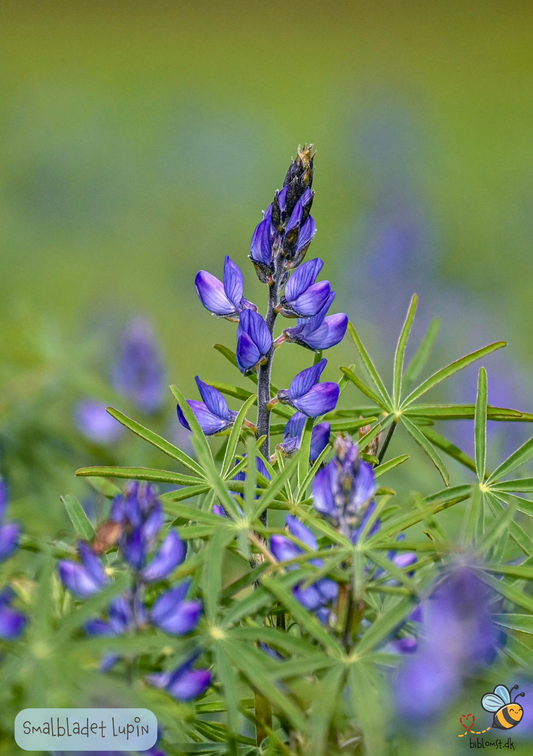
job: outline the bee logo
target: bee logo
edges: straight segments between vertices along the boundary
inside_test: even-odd
[[[514,701],[511,701],[511,695],[512,691],[518,688],[518,685],[513,686],[510,691],[505,685],[497,685],[492,693],[487,693],[482,697],[481,704],[484,710],[488,712],[494,712],[492,727],[503,730],[511,729],[519,724],[523,716],[524,711],[521,705],[515,701],[520,696],[525,696],[524,692],[518,693],[515,697]]]

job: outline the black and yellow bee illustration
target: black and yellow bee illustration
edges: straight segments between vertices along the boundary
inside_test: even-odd
[[[482,708],[489,712],[494,712],[492,727],[504,730],[514,728],[521,721],[524,712],[522,706],[516,702],[516,698],[525,696],[524,692],[518,693],[515,697],[514,701],[511,701],[511,692],[519,687],[518,685],[513,686],[510,691],[505,685],[497,685],[492,693],[485,694],[482,698],[481,702]]]

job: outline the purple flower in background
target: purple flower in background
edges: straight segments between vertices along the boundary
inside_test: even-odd
[[[284,294],[281,298],[278,311],[286,317],[306,318],[316,315],[327,302],[330,292],[330,286],[329,281],[315,283],[317,277],[323,267],[323,261],[318,259],[307,262],[300,266],[293,274],[286,285]]]
[[[7,483],[0,477],[0,562],[7,560],[18,548],[21,530],[20,524],[13,522],[4,523],[4,518],[6,513],[9,500],[9,492]]]
[[[299,602],[309,610],[314,612],[336,600],[338,593],[338,586],[336,582],[328,578],[322,578],[304,589],[300,583],[292,591]],[[270,541],[270,549],[275,558],[281,562],[290,561],[305,553],[305,549],[283,535],[272,535]],[[306,545],[311,551],[318,551],[318,546],[316,539],[311,531],[295,518],[289,515],[286,521],[290,534]],[[318,558],[310,559],[310,564],[318,568],[323,567],[323,561]],[[288,565],[287,569],[292,570],[300,569],[298,564]]]
[[[224,267],[224,283],[208,272],[202,270],[196,275],[195,284],[197,293],[204,307],[216,315],[229,320],[238,321],[240,312],[247,307],[254,310],[258,309],[243,297],[244,281],[242,273],[238,266],[226,255]]]
[[[142,411],[148,413],[155,413],[161,408],[166,388],[165,372],[162,357],[153,330],[148,322],[144,319],[139,317],[132,320],[128,325],[123,334],[119,351],[119,355],[113,370],[113,384],[116,390],[125,396]]]
[[[109,581],[98,557],[88,544],[81,542],[78,549],[81,560],[81,564],[70,560],[63,560],[59,562],[58,568],[60,577],[64,586],[74,594],[81,598],[86,598],[99,592]]]
[[[135,481],[128,484],[122,493],[115,497],[112,503],[110,516],[111,520],[121,526],[121,535],[119,541],[119,548],[126,561],[136,570],[140,570],[145,563],[148,554],[153,550],[158,536],[164,523],[162,507],[157,497],[155,488],[148,484]]]
[[[196,628],[200,618],[202,607],[198,601],[186,601],[185,597],[190,587],[190,581],[185,581],[158,597],[152,609],[150,616],[152,623],[169,634],[181,636],[190,632]]]
[[[201,396],[204,401],[188,400],[187,401],[202,429],[205,435],[213,435],[225,430],[233,425],[238,413],[230,410],[224,397],[219,391],[200,380],[196,375],[196,381]],[[181,424],[190,431],[190,427],[178,403],[177,408],[178,417]]]
[[[279,444],[277,448],[285,455],[289,456],[295,453],[299,449],[303,432],[305,427],[306,417],[303,413],[297,411],[290,419],[285,427],[283,443]],[[309,460],[312,462],[316,460],[327,446],[329,442],[331,430],[331,425],[327,422],[323,422],[313,427],[312,431]]]
[[[0,592],[0,639],[5,640],[17,640],[22,634],[26,624],[27,618],[22,614],[11,608],[10,604],[15,595],[12,589],[8,587]]]
[[[241,315],[237,332],[237,347],[236,352],[237,364],[241,372],[246,375],[252,371],[267,355],[272,345],[272,338],[265,321],[260,314],[251,310],[244,310]]]
[[[312,318],[298,318],[298,325],[284,330],[279,340],[297,344],[313,351],[319,351],[330,348],[341,342],[346,332],[348,324],[348,318],[346,314],[342,313],[326,316],[329,309],[335,297],[335,292],[331,291],[321,309]]]
[[[86,399],[79,402],[76,406],[74,412],[75,421],[79,430],[85,438],[94,443],[101,444],[111,444],[116,442],[122,435],[124,428],[108,412],[105,404],[96,400],[90,399]]]
[[[116,597],[110,605],[108,611],[108,622],[101,619],[93,619],[85,624],[85,630],[90,637],[106,636],[113,637],[119,636],[146,624],[147,618],[143,603],[137,594]],[[120,655],[116,653],[105,653],[99,668],[103,671],[108,671],[119,661]]]
[[[457,695],[464,679],[492,662],[496,655],[499,634],[491,618],[490,605],[493,596],[490,590],[477,576],[471,565],[452,565],[426,601],[422,603],[423,633],[418,650],[399,670],[395,686],[397,711],[403,717],[421,719],[435,716],[450,699]]]
[[[278,390],[278,400],[282,403],[288,404],[306,416],[314,418],[331,411],[336,407],[340,392],[338,384],[333,382],[318,383],[321,375],[327,364],[325,357],[315,365],[300,372],[292,381],[289,390]]]
[[[152,685],[164,689],[179,701],[190,701],[204,694],[209,687],[211,682],[211,673],[207,670],[203,670],[191,669],[196,660],[197,656],[194,656],[175,670],[171,672],[163,672],[150,675],[147,679]]]
[[[376,489],[374,471],[370,464],[360,459],[358,447],[348,435],[339,435],[334,445],[336,455],[334,459],[322,468],[315,477],[313,485],[314,506],[320,513],[333,521],[344,535],[355,543],[367,521],[374,509],[373,500]],[[377,522],[373,527],[379,527]]]
[[[148,565],[144,569],[141,574],[143,580],[147,582],[154,582],[166,578],[185,560],[186,554],[186,545],[179,537],[178,532],[172,529],[163,542],[159,550]]]

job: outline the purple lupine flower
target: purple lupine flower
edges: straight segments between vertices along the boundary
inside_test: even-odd
[[[24,615],[11,608],[10,604],[15,594],[11,588],[6,588],[0,592],[0,639],[5,640],[17,640],[22,634],[26,625],[27,619]]]
[[[6,482],[0,477],[0,562],[7,560],[18,548],[21,530],[20,524],[13,522],[4,523],[4,519],[7,509],[9,501],[9,490]]]
[[[293,590],[294,595],[301,604],[311,611],[315,611],[336,600],[338,593],[338,584],[328,578],[321,578],[317,581],[304,589],[300,583]],[[272,535],[270,541],[270,548],[272,553],[277,560],[283,562],[289,561],[305,553],[304,549],[283,535]],[[288,529],[292,536],[301,541],[313,551],[318,551],[318,545],[313,533],[293,516],[288,515],[286,522]],[[319,568],[323,566],[323,562],[320,558],[310,559],[310,564]],[[290,570],[299,569],[298,563],[286,567]]]
[[[181,636],[190,632],[196,628],[200,618],[202,607],[198,601],[184,601],[190,586],[190,581],[185,581],[161,595],[154,604],[150,615],[152,623],[169,634]]]
[[[252,237],[249,257],[255,267],[259,280],[263,283],[267,283],[273,272],[273,241],[274,237],[271,220],[271,216],[267,213],[264,218],[257,226]]]
[[[171,530],[163,542],[159,550],[148,565],[144,568],[141,574],[144,581],[148,582],[152,582],[160,580],[168,576],[185,560],[186,554],[186,545],[179,537],[177,531]]]
[[[316,233],[316,225],[310,213],[313,197],[310,187],[307,187],[296,203],[285,226],[284,232],[281,243],[281,247],[282,255],[287,259],[286,268],[295,268],[300,265]],[[287,200],[289,199],[290,191],[287,191]]]
[[[209,670],[204,670],[192,669],[192,666],[196,660],[197,656],[193,657],[180,666],[172,672],[165,672],[153,674],[148,676],[147,680],[156,687],[163,688],[175,698],[180,701],[190,701],[204,694],[209,687],[211,683],[212,676]]]
[[[306,417],[303,413],[297,411],[290,419],[285,427],[283,443],[279,444],[277,448],[285,455],[289,456],[293,454],[299,449],[303,432],[305,427]],[[316,460],[327,446],[329,442],[331,430],[331,425],[327,422],[323,422],[313,427],[312,431],[309,460],[312,462]]]
[[[195,379],[201,396],[204,401],[186,400],[198,421],[205,435],[213,435],[221,432],[232,426],[238,413],[229,409],[226,400],[220,392],[202,381],[201,381],[197,375]],[[178,417],[181,424],[190,431],[190,427],[178,403],[177,408]]]
[[[315,283],[317,277],[323,267],[323,260],[316,259],[307,262],[300,266],[291,277],[286,285],[284,294],[281,298],[278,311],[286,317],[308,318],[317,314],[327,302],[330,292],[330,286],[329,281]]]
[[[272,337],[264,319],[260,314],[252,310],[246,310],[241,313],[239,324],[237,331],[237,347],[236,352],[237,364],[242,373],[246,375],[252,371],[261,361],[265,359],[272,346]]]
[[[313,482],[314,506],[320,513],[333,521],[344,535],[355,543],[374,508],[372,500],[376,491],[374,470],[370,464],[360,459],[358,447],[348,435],[338,435],[334,445],[336,457],[317,473]]]
[[[246,308],[257,310],[256,306],[247,301],[243,296],[244,280],[241,269],[226,255],[224,267],[224,283],[208,272],[203,270],[198,273],[195,280],[196,291],[204,307],[217,316],[233,321],[238,321],[240,312]]]
[[[450,699],[456,696],[465,678],[479,671],[494,660],[497,651],[498,633],[490,614],[491,591],[477,576],[471,566],[464,564],[455,564],[449,569],[427,600],[423,604],[423,633],[418,649],[400,669],[396,681],[396,706],[398,713],[404,717],[422,719],[435,716]]]
[[[115,497],[112,503],[110,516],[112,521],[117,523],[121,526],[122,532],[119,539],[119,548],[126,561],[137,571],[142,569],[148,555],[153,549],[164,523],[162,507],[154,487],[148,484],[135,481],[126,486],[123,493]]]
[[[118,421],[107,412],[107,408],[105,404],[96,400],[90,399],[86,399],[77,403],[74,412],[74,417],[77,428],[87,440],[97,444],[110,444],[114,443],[122,436],[124,429]]]
[[[164,398],[166,387],[165,371],[161,354],[152,327],[144,318],[137,317],[130,321],[122,336],[119,355],[113,370],[113,384],[116,390],[125,396],[142,411],[148,413],[155,413],[161,408]]]
[[[318,383],[321,375],[327,364],[325,357],[315,365],[300,372],[292,381],[289,389],[278,391],[278,400],[282,403],[288,404],[309,417],[317,417],[333,410],[337,403],[340,391],[337,383],[332,382]]]
[[[335,292],[331,291],[322,308],[312,318],[299,318],[296,326],[284,330],[280,340],[298,344],[313,351],[319,351],[333,347],[344,338],[348,325],[348,318],[346,314],[342,313],[327,316],[328,311],[335,297]]]
[[[60,579],[65,587],[75,595],[81,598],[85,598],[93,595],[99,592],[109,581],[98,557],[88,544],[81,542],[78,547],[79,554],[81,559],[81,564],[70,560],[64,560],[60,561],[58,567]]]
[[[131,596],[118,596],[110,605],[108,611],[108,622],[101,619],[95,619],[91,620],[85,624],[85,631],[90,637],[107,636],[111,637],[116,636],[120,636],[146,622],[137,622],[132,606],[135,602],[138,606],[139,602],[138,596],[133,601]],[[108,671],[120,660],[120,655],[113,652],[105,653],[100,664],[101,671]],[[145,619],[143,610],[143,619]]]

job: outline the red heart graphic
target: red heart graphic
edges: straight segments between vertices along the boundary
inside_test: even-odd
[[[468,715],[462,715],[459,720],[461,724],[467,731],[471,729],[473,726],[475,721],[475,717],[474,715],[469,713]]]

